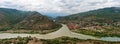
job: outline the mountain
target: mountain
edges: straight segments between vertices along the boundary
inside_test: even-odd
[[[64,23],[68,25],[68,26],[71,30],[72,31],[79,33],[86,34],[86,35],[90,35],[100,37],[107,37],[105,36],[110,37],[110,36],[114,37],[112,36],[116,37],[120,37],[120,8],[118,7],[109,7],[111,8],[106,8],[95,10],[93,10],[86,12],[76,14],[68,15],[70,16],[59,17],[57,18],[57,22],[62,23]]]
[[[0,19],[2,19],[8,23],[9,24],[15,24],[24,19],[24,18],[29,12],[20,11],[13,9],[1,8],[0,9]]]
[[[18,26],[17,30],[18,29],[32,29],[36,30],[43,29],[52,29],[57,27],[57,25],[54,21],[53,23],[53,20],[49,19],[48,17],[44,16],[37,12],[32,13],[31,15],[27,17],[22,21],[15,26]]]
[[[23,28],[21,29],[25,28],[23,29],[29,29],[27,28],[31,29],[43,29],[41,28],[46,29],[50,29],[58,27],[57,26],[57,25],[54,21],[50,19],[46,16],[40,14],[40,13],[33,11],[34,12],[30,11],[22,11],[14,9],[2,8],[0,8],[0,30],[13,29]],[[56,26],[55,27],[55,25],[56,25]],[[34,27],[35,28],[33,28],[33,27]]]
[[[65,23],[70,25],[71,24],[73,23],[73,25],[77,24],[79,26],[76,28],[84,27],[93,26],[97,26],[95,25],[99,26],[97,25],[102,26],[108,25],[107,26],[109,25],[114,26],[120,26],[120,8],[118,7],[108,7],[110,8],[106,8],[95,10],[90,11],[76,14],[73,14],[68,16],[62,17],[58,17],[57,20],[59,22]]]

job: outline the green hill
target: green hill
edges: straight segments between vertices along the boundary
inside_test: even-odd
[[[54,21],[53,23],[53,20],[49,19],[48,17],[44,16],[37,12],[32,13],[30,16],[29,16],[25,18],[25,19],[16,25],[17,26],[19,27],[17,28],[26,29],[32,29],[36,30],[43,29],[53,29],[57,27],[57,25]]]
[[[120,22],[120,8],[114,7],[110,7],[112,8],[106,8],[95,10],[90,11],[76,14],[74,14],[67,16],[63,17],[59,17],[57,18],[59,22],[66,22],[64,23],[72,22],[77,22],[75,23],[79,22],[83,22],[81,21],[85,22],[83,21],[91,23],[94,22],[101,23],[105,23],[108,24]],[[67,21],[68,21],[69,22],[67,22]]]
[[[102,34],[104,35],[101,35],[102,36],[107,35],[105,36],[110,36],[115,35],[116,36],[120,36],[119,33],[120,35],[119,30],[120,32],[120,8],[118,7],[109,7],[111,8],[106,8],[95,10],[93,10],[86,12],[75,14],[70,15],[68,16],[62,17],[58,17],[57,20],[58,22],[67,24],[68,25],[70,29],[75,30],[79,30],[79,32],[92,35],[97,35],[96,33]],[[105,34],[103,33],[107,33]],[[100,35],[98,35],[99,37]]]
[[[26,29],[30,28],[29,29],[34,29],[32,30],[36,29],[52,29],[57,27],[57,25],[54,21],[53,23],[53,20],[50,19],[46,16],[40,14],[40,13],[32,11],[22,11],[14,9],[2,8],[0,8],[0,30],[5,30],[9,29],[7,30],[12,29],[16,29],[20,28],[24,29],[22,28]],[[35,28],[33,28],[33,27],[34,27]],[[49,27],[50,28],[48,28],[48,27]]]
[[[7,22],[7,24],[11,25],[9,24],[15,24],[19,22],[25,18],[29,13],[30,12],[21,11],[13,9],[1,8],[0,9],[0,14],[2,18],[0,18],[1,19],[2,19]]]

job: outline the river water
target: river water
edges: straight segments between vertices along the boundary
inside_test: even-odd
[[[98,38],[88,35],[81,34],[75,33],[70,31],[68,27],[66,25],[62,24],[62,27],[58,30],[54,32],[46,34],[20,34],[6,33],[0,33],[0,39],[14,38],[17,38],[18,36],[23,37],[29,37],[27,36],[35,37],[39,39],[52,39],[64,36],[69,37],[81,39],[92,39],[96,40],[109,41],[113,41],[114,42],[115,41],[120,42],[120,38],[118,37],[106,37]]]

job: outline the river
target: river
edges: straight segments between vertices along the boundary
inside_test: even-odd
[[[20,34],[6,33],[0,33],[0,39],[14,38],[17,38],[18,36],[23,37],[32,36],[30,37],[35,37],[39,39],[52,39],[65,36],[68,37],[76,38],[81,39],[92,39],[96,40],[109,41],[115,41],[120,42],[120,38],[118,37],[107,37],[97,38],[93,36],[87,35],[76,33],[73,32],[69,30],[69,29],[66,25],[62,24],[62,27],[58,30],[54,32],[46,34]]]

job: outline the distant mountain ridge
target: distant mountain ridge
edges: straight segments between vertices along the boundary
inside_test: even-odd
[[[78,24],[80,28],[81,27],[84,27],[95,24],[96,22],[97,24],[95,25],[106,25],[104,24],[115,26],[120,26],[120,8],[118,7],[108,7],[110,8],[106,8],[95,10],[90,11],[76,14],[71,15],[63,17],[61,17],[57,18],[58,22],[66,23],[67,24],[71,23]]]
[[[104,8],[90,11],[76,14],[74,14],[67,16],[63,17],[59,17],[57,18],[57,22],[62,23],[68,24],[67,25],[71,30],[72,31],[79,33],[82,33],[83,34],[95,36],[104,37],[108,36],[109,37],[120,37],[120,8],[119,7],[115,8],[117,7],[111,7],[107,8]]]
[[[30,12],[17,11],[19,10],[5,8],[0,8],[0,14],[4,16],[4,20],[7,20],[10,24],[14,24],[18,22],[23,19],[24,19],[24,17]],[[17,20],[18,20],[18,21],[17,22]]]
[[[40,13],[34,11],[32,13],[31,11],[20,11],[20,10],[16,10],[16,9],[0,8],[0,30],[4,30],[4,29],[34,29],[34,30],[36,29],[39,30],[39,29],[52,29],[52,28],[56,28],[57,27],[57,24],[54,21],[48,18],[47,16],[42,15]],[[33,28],[33,26],[37,26]],[[49,26],[49,28],[47,26]],[[56,26],[55,25],[56,25]],[[31,28],[32,27],[32,28]]]

